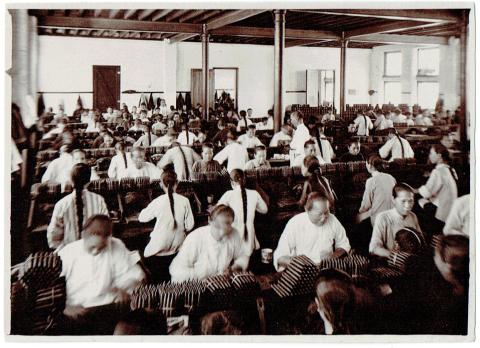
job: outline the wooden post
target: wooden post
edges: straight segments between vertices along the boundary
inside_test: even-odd
[[[283,117],[282,116],[284,108],[283,101],[283,68],[285,44],[285,10],[275,10],[274,13],[275,17],[274,46],[274,62],[275,60],[274,69],[274,128],[275,132],[280,131]]]
[[[340,59],[340,103],[339,107],[340,115],[342,118],[344,116],[345,108],[345,74],[346,54],[346,50],[348,42],[348,41],[344,39],[344,33],[342,32],[341,46]]]
[[[202,41],[202,65],[203,87],[203,101],[204,119],[209,120],[209,116],[208,112],[209,106],[209,93],[208,89],[209,85],[209,35],[206,24],[205,23],[202,27],[202,33],[201,37]]]
[[[463,11],[462,18],[461,28],[460,43],[460,140],[462,149],[467,150],[467,119],[466,96],[466,76],[467,54],[467,37],[468,19],[468,15],[467,11]]]

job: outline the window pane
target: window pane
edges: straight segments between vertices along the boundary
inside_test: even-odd
[[[439,96],[439,84],[436,82],[419,82],[418,85],[417,101],[421,108],[434,109],[436,103]]]
[[[385,52],[385,61],[384,70],[385,68],[384,75],[387,76],[400,76],[402,71],[402,57],[401,52]]]
[[[422,75],[437,76],[439,73],[439,48],[431,48],[429,49],[418,49],[418,75]]]
[[[399,82],[385,82],[384,85],[384,104],[388,104],[389,103],[397,105],[401,103],[401,83]]]

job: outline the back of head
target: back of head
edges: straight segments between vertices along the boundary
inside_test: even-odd
[[[113,225],[111,219],[106,215],[100,214],[96,214],[91,216],[84,222],[83,227],[82,237],[89,236],[93,235],[103,237],[108,237],[112,235],[112,231]],[[89,228],[95,223],[99,223],[104,227],[95,229]]]
[[[231,311],[219,311],[217,312],[209,313],[204,316],[201,321],[201,335],[242,335],[242,326],[244,325],[240,317],[237,312]]]
[[[372,154],[368,157],[367,162],[368,164],[374,168],[379,171],[382,171],[384,162],[377,154]]]
[[[79,164],[74,165],[71,172],[71,177],[74,189],[79,189],[79,190],[83,189],[86,184],[90,182],[91,174],[91,169],[87,164],[81,163],[77,163]]]
[[[423,238],[418,231],[411,229],[407,228],[403,228],[397,232],[395,236],[395,240],[399,247],[400,251],[406,252],[410,254],[416,255],[420,252],[423,246]]]
[[[442,235],[435,251],[442,261],[448,265],[449,270],[455,278],[462,286],[467,287],[469,276],[469,240],[467,237],[460,235],[448,235],[446,236]]]
[[[143,309],[137,309],[130,312],[119,322],[115,328],[114,335],[167,335],[167,322],[165,316],[161,312],[157,311],[150,312]]]
[[[230,180],[242,186],[246,185],[245,184],[245,174],[243,170],[239,169],[233,169],[230,173]]]
[[[318,165],[318,168],[320,168],[320,164],[318,159],[316,156],[310,155],[304,158],[303,164],[306,169],[307,167],[308,172],[310,172],[309,168],[312,166],[317,165]],[[311,173],[313,173],[312,171]]]
[[[436,144],[432,145],[432,147],[437,154],[440,155],[445,163],[450,163],[451,160],[449,151],[448,150],[445,146],[439,143],[440,144]]]
[[[405,183],[401,182],[396,184],[393,189],[392,192],[393,197],[396,198],[400,192],[408,192],[412,194],[414,194],[414,189],[409,185]]]

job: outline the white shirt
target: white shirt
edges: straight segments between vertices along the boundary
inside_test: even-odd
[[[150,177],[150,179],[160,179],[161,177],[162,171],[157,167],[153,164],[149,162],[144,162],[141,168],[137,169],[134,165],[130,166],[130,164],[126,172],[126,177],[132,178],[145,177]]]
[[[332,158],[335,154],[333,149],[328,139],[325,138],[321,136],[320,139],[321,144],[322,148],[322,151],[320,151],[320,148],[317,140],[316,137],[314,137],[316,152],[320,158],[321,157],[323,159],[324,163],[332,163]]]
[[[305,154],[302,154],[298,156],[292,161],[292,163],[291,167],[301,167],[303,166],[305,157],[306,157]],[[326,163],[322,157],[317,155],[316,157],[321,165]]]
[[[52,129],[47,133],[43,135],[42,139],[49,139],[55,137],[59,134],[60,134],[64,131],[64,127],[62,124],[60,127],[60,125]]]
[[[239,169],[244,170],[246,162],[248,162],[249,158],[247,150],[241,145],[237,142],[233,142],[229,144],[222,150],[215,155],[214,159],[222,165],[228,159],[227,171],[230,172],[234,169]]]
[[[470,211],[470,195],[468,194],[458,198],[454,201],[450,212],[444,226],[443,233],[446,235],[450,235],[459,234],[464,236],[469,237],[470,233],[469,229]]]
[[[162,116],[166,116],[168,115],[168,111],[169,111],[168,107],[166,105],[164,106],[160,106],[159,111]]]
[[[392,195],[392,190],[396,183],[395,178],[389,174],[376,171],[372,173],[372,177],[367,179],[364,192],[363,197],[359,211],[361,213],[369,211],[370,213],[370,219],[373,227],[377,215],[383,211],[389,210],[393,208]]]
[[[274,122],[273,117],[268,117],[267,122],[265,125],[264,122],[260,122],[256,123],[256,129],[259,130],[273,130],[274,128]]]
[[[23,161],[22,157],[16,145],[12,138],[11,143],[11,173],[12,173],[20,169],[20,165],[24,162]]]
[[[335,121],[335,115],[333,114],[329,114],[327,113],[322,116],[321,122],[324,123],[331,121]]]
[[[172,142],[173,144],[174,139],[167,135],[165,135],[156,139],[152,146],[162,146],[166,147],[171,146]]]
[[[356,127],[358,136],[368,136],[369,134],[369,130],[373,129],[373,124],[371,120],[368,116],[358,115],[356,119],[354,120],[354,124]]]
[[[274,253],[274,267],[280,271],[284,268],[278,266],[278,261],[281,257],[290,256],[290,257],[304,255],[311,259],[314,263],[319,263],[324,259],[328,258],[336,249],[341,248],[348,252],[350,251],[350,245],[344,228],[335,216],[331,213],[322,226],[317,226],[312,223],[309,218],[307,212],[296,215],[289,220],[280,238],[277,248]]]
[[[250,137],[246,134],[242,134],[238,139],[238,142],[243,146],[248,149],[250,148],[254,148],[257,146],[263,145],[261,141],[255,136],[254,137]]]
[[[62,245],[66,245],[80,238],[80,232],[77,225],[78,221],[75,201],[76,197],[76,193],[75,191],[60,200],[55,204],[50,223],[47,229],[47,237],[48,245],[52,248],[56,248]],[[82,191],[83,208],[83,223],[90,217],[97,214],[108,215],[108,209],[104,199],[101,195],[85,190]],[[62,223],[63,220],[63,230],[58,230],[56,226]]]
[[[88,125],[85,131],[86,132],[99,132],[99,126],[101,122],[99,121],[96,122],[90,119],[88,122]]]
[[[114,237],[110,237],[107,247],[94,257],[84,249],[84,240],[82,239],[68,245],[58,252],[62,262],[62,271],[61,275],[66,277],[66,306],[82,306],[86,308],[105,305],[113,303],[118,293],[118,289],[129,292],[144,278],[144,273],[136,263],[141,259],[137,251],[132,252],[128,250],[122,241]]]
[[[144,130],[143,126],[139,126],[135,125],[131,127],[128,131],[136,132],[138,131],[142,131]]]
[[[289,143],[292,139],[291,135],[285,134],[281,131],[280,131],[276,133],[275,133],[270,142],[269,146],[272,147],[277,147],[279,141],[289,141]]]
[[[215,240],[211,234],[211,225],[206,225],[195,230],[188,235],[180,248],[179,252],[172,262],[169,269],[173,282],[179,282],[191,279],[203,279],[207,277],[224,273],[232,263],[232,261],[236,261],[242,258],[249,258],[244,254],[244,250],[238,232],[234,231],[230,234],[219,241]]]
[[[238,122],[237,128],[237,132],[239,132],[243,129],[242,128],[246,130],[247,129],[249,125],[253,124],[253,123],[250,118],[246,118],[246,127],[245,124],[245,119],[240,119]]]
[[[151,133],[150,136],[150,142],[149,144],[148,134],[145,134],[140,137],[134,144],[134,146],[139,146],[144,147],[153,146],[158,137],[155,135]]]
[[[182,145],[192,145],[196,142],[198,141],[198,137],[193,133],[192,132],[188,132],[188,137],[189,135],[188,143],[187,140],[186,131],[182,131],[178,136],[177,141]]]
[[[244,209],[241,191],[240,187],[238,185],[235,189],[225,192],[218,202],[218,204],[223,204],[232,208],[235,213],[235,218],[233,224],[233,226],[238,233],[241,240],[242,240],[246,255],[250,256],[254,251],[260,247],[259,243],[256,237],[254,225],[255,213],[257,212],[264,214],[268,212],[268,208],[265,202],[261,197],[259,193],[255,190],[246,189],[247,205],[246,232],[245,230],[244,217]],[[247,239],[245,242],[244,235],[245,231],[247,235]]]
[[[394,127],[392,120],[388,119],[383,115],[379,115],[376,120],[374,125],[377,130],[382,130],[392,128]]]
[[[102,116],[103,117],[105,121],[110,122],[109,120],[116,118],[116,114],[114,113],[103,113]]]
[[[175,146],[167,151],[161,159],[157,165],[160,168],[164,168],[167,164],[173,163],[174,169],[178,180],[186,180],[190,179],[192,171],[193,164],[197,161],[201,160],[201,158],[191,147],[185,146],[181,146],[181,150],[178,146]],[[188,169],[188,176],[187,173],[187,169],[185,166],[185,162],[183,158],[184,154]],[[184,151],[182,155],[181,151]]]
[[[166,129],[167,127],[167,125],[165,123],[161,122],[157,122],[152,125],[152,131],[156,132],[157,131],[161,131]]]
[[[405,115],[401,114],[397,115],[395,115],[394,118],[393,122],[396,123],[406,123],[407,121],[407,119]]]
[[[125,155],[127,162],[127,166],[125,166],[125,162],[123,156],[119,154],[116,155],[111,158],[110,167],[109,165],[108,174],[109,178],[115,179],[119,179],[123,178],[127,176],[127,167],[134,166],[134,165],[131,158],[131,153],[126,151]]]
[[[456,181],[452,175],[449,166],[445,164],[437,164],[435,168],[431,173],[427,183],[419,188],[419,193],[426,199],[430,200],[437,208],[435,217],[441,221],[445,222],[452,207],[453,202],[458,196]]]
[[[297,126],[297,128],[294,133],[292,140],[290,144],[290,148],[296,153],[294,154],[302,154],[304,149],[304,145],[306,141],[310,140],[311,138],[308,128],[302,123]]]
[[[71,170],[73,166],[73,158],[71,154],[67,153],[63,153],[57,158],[50,162],[45,173],[43,174],[41,182],[43,183],[47,182],[63,184],[71,180]]]
[[[405,138],[395,136],[390,139],[379,149],[379,153],[381,157],[385,159],[391,153],[390,162],[396,159],[409,158],[414,158],[414,152],[409,143]],[[402,144],[404,153],[402,158]]]
[[[141,211],[138,220],[141,222],[148,222],[155,218],[156,220],[155,226],[150,235],[150,241],[145,249],[144,256],[149,257],[155,255],[159,256],[175,254],[185,239],[185,232],[191,230],[194,225],[194,219],[189,200],[185,197],[173,192],[173,196],[175,219],[177,226],[174,230],[174,223],[169,199],[167,194],[162,195],[153,200],[146,208]]]

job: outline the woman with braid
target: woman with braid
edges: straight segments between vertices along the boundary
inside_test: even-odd
[[[174,142],[169,150],[165,154],[161,159],[157,165],[161,169],[165,169],[168,165],[173,164],[174,170],[177,175],[178,180],[189,180],[191,176],[193,164],[197,161],[201,160],[200,155],[195,152],[191,147],[182,145],[177,142]]]
[[[144,124],[144,133],[134,144],[134,146],[148,147],[153,145],[152,144],[157,140],[158,137],[154,134],[152,134],[152,132],[150,124],[146,124],[145,126]]]
[[[194,219],[191,207],[188,199],[181,195],[175,193],[178,183],[176,174],[172,171],[164,171],[161,177],[161,187],[166,194],[160,196],[155,199],[144,209],[141,212],[138,219],[141,222],[148,222],[155,218],[156,220],[155,226],[150,235],[150,240],[146,247],[144,252],[145,262],[152,275],[152,282],[170,281],[169,267],[171,262],[177,253],[186,236],[186,232],[191,231],[194,225]]]
[[[217,203],[231,207],[235,212],[235,216],[233,226],[240,235],[247,256],[251,256],[254,250],[260,249],[259,243],[256,236],[254,226],[255,213],[258,212],[264,214],[268,212],[268,206],[257,191],[248,189],[245,188],[246,180],[244,172],[239,169],[235,169],[230,172],[230,175],[232,190],[226,192]]]
[[[91,167],[85,164],[79,163],[74,166],[71,172],[71,179],[74,191],[56,203],[52,216],[51,221],[47,229],[47,237],[49,248],[58,249],[66,245],[79,239],[83,224],[89,217],[97,214],[108,215],[108,209],[103,197],[95,193],[89,191],[84,187],[90,182],[91,172]]]
[[[414,158],[414,152],[409,142],[404,138],[399,136],[395,128],[391,128],[387,131],[389,132],[388,136],[389,140],[379,149],[379,153],[382,158],[385,159],[390,156],[390,161],[397,159],[410,158]]]
[[[127,176],[127,171],[129,166],[133,166],[131,155],[131,153],[125,151],[126,146],[123,142],[119,142],[115,145],[116,155],[111,158],[110,165],[108,171],[108,177],[114,179],[120,179]]]
[[[196,141],[197,143],[198,139],[197,136],[193,133],[189,131],[189,127],[188,122],[186,122],[182,124],[182,130],[178,136],[177,141],[182,145],[193,145]]]
[[[303,209],[307,201],[308,196],[312,192],[318,192],[327,198],[330,204],[330,208],[333,212],[336,198],[335,194],[327,178],[322,176],[322,172],[320,164],[316,156],[306,156],[302,168],[302,173],[307,179],[304,183],[302,194],[298,203],[301,209]]]

